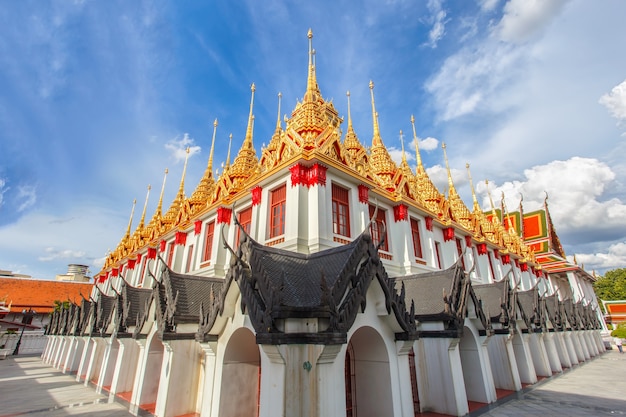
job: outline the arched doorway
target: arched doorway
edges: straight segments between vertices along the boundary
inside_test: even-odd
[[[345,363],[346,417],[371,417],[393,415],[393,407],[389,358],[387,350],[383,340],[379,333],[371,327],[362,327],[357,330],[349,341],[346,352]]]
[[[474,335],[468,327],[464,327],[463,336],[460,341],[460,356],[467,399],[470,404],[470,412],[472,409],[472,402],[477,403],[489,403],[488,399],[483,375],[481,359],[478,350],[479,347]]]
[[[259,349],[253,333],[245,328],[240,328],[233,333],[226,346],[223,362],[219,409],[219,416],[226,417],[251,417],[259,415],[260,386],[261,369]]]
[[[139,399],[139,407],[144,410],[153,413],[155,409],[159,387],[164,352],[164,348],[163,344],[156,334],[153,334],[152,338],[148,347],[148,351],[145,366],[145,371],[142,388]]]

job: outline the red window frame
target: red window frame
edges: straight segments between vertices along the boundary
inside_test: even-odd
[[[332,206],[333,228],[333,233],[347,237],[350,237],[350,222],[349,199],[349,190],[333,183],[332,186]]]
[[[436,256],[437,266],[439,269],[443,269],[443,264],[441,256],[441,246],[440,242],[435,241],[435,246]]]
[[[215,221],[210,221],[212,222],[207,223],[205,227],[204,244],[204,249],[202,259],[202,263],[210,261],[212,253],[212,248],[214,236]]]
[[[173,253],[174,253],[175,246],[174,242],[170,242],[169,244],[167,258],[167,263],[168,267],[172,268]]]
[[[464,257],[463,256],[462,239],[458,238],[455,238],[457,250],[458,255],[461,260],[462,266],[464,271],[466,270],[465,261]]]
[[[423,257],[420,228],[420,221],[417,219],[411,217],[410,220],[411,232],[414,250],[414,255],[418,258],[423,258]]]
[[[186,266],[185,268],[185,272],[189,272],[191,269],[192,260],[193,256],[194,245],[192,244],[191,244],[188,249]]]
[[[286,196],[286,183],[269,192],[270,194],[270,220],[269,237],[274,238],[284,234],[285,230],[285,218]]]
[[[388,238],[387,231],[385,225],[387,224],[386,219],[386,210],[382,209],[379,206],[376,218],[375,218],[370,227],[370,231],[373,243],[377,246],[384,236],[384,241],[380,249],[384,251],[389,251]],[[372,205],[369,205],[369,213],[371,219],[376,209],[376,207]]]
[[[241,211],[237,214],[238,223],[239,222],[247,234],[250,234],[252,217],[252,207],[248,207],[248,208]],[[241,233],[241,229],[238,227],[235,244],[235,249],[237,249],[240,243]]]

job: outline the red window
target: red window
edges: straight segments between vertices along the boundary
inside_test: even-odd
[[[202,258],[202,262],[210,261],[212,253],[212,247],[214,235],[214,231],[215,221],[206,224],[205,230],[204,243],[204,249]]]
[[[174,242],[170,242],[169,245],[167,259],[167,264],[171,269],[172,267],[172,263],[175,246]]]
[[[419,258],[423,258],[420,230],[420,221],[414,218],[410,218],[411,231],[414,249],[414,253],[415,257]]]
[[[441,251],[440,242],[435,242],[435,246],[436,256],[437,267],[442,270],[443,264],[441,256]]]
[[[251,229],[252,212],[252,208],[250,207],[238,213],[238,221],[241,225],[245,231],[245,232],[249,234]],[[235,245],[235,249],[240,245],[240,239],[241,229],[238,228],[237,233]]]
[[[191,269],[193,254],[194,245],[193,244],[189,246],[189,247],[187,255],[187,260],[186,265],[185,272],[189,272]]]
[[[350,218],[349,213],[348,190],[335,184],[332,184],[332,205],[333,227],[333,233],[348,237],[350,237]]]
[[[461,257],[461,261],[463,269],[463,270],[467,269],[465,267],[465,261],[463,256],[463,252],[462,241],[460,238],[456,238],[456,242],[457,252],[460,259]]]
[[[382,241],[380,240],[385,239],[380,249],[384,251],[388,251],[388,243],[385,217],[386,219],[386,212],[384,209],[378,208],[377,216],[374,221],[370,227],[370,231],[374,244],[377,245]],[[376,206],[370,205],[369,208],[369,214],[371,218],[376,210]]]
[[[286,193],[286,185],[283,185],[271,191],[270,200],[270,224],[269,237],[273,238],[284,234],[285,226],[285,215]]]
[[[488,252],[489,267],[493,281],[494,280],[496,279],[493,265],[492,254],[491,252]]]

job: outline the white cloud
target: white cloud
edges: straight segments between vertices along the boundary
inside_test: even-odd
[[[6,180],[2,178],[0,178],[0,207],[2,207],[4,199],[4,195],[8,190],[9,189],[6,185]]]
[[[495,29],[495,33],[499,35],[500,39],[508,42],[521,43],[529,40],[539,34],[552,20],[555,16],[559,14],[563,7],[569,0],[509,0],[504,7],[504,14],[501,20]]]
[[[419,144],[420,150],[429,151],[431,151],[438,148],[439,146],[439,141],[435,138],[431,137],[427,137],[427,138],[419,140]]]
[[[23,185],[17,187],[17,194],[16,198],[19,205],[18,204],[17,212],[22,212],[32,206],[36,203],[37,199],[36,187],[32,185]]]
[[[194,140],[190,137],[188,133],[185,133],[181,139],[177,137],[171,140],[165,144],[165,148],[169,151],[175,162],[176,163],[183,161],[187,158],[187,149],[189,149],[189,158],[195,154],[200,152],[201,148],[200,146],[194,145]]]
[[[577,261],[579,265],[584,265],[585,270],[598,270],[602,271],[619,268],[623,268],[626,263],[626,242],[619,242],[609,246],[606,253],[576,253]]]
[[[611,116],[617,119],[619,123],[626,122],[626,80],[625,80],[613,88],[610,92],[605,94],[599,99],[599,103],[605,106],[609,112]]]
[[[498,5],[499,1],[500,0],[479,0],[479,4],[482,11],[486,12],[487,11],[492,11]]]
[[[79,258],[83,258],[87,254],[83,251],[80,251],[68,249],[60,250],[53,247],[49,247],[44,250],[46,254],[45,256],[41,256],[37,259],[43,262],[47,262],[55,260],[64,259],[68,259],[71,261]]]
[[[586,240],[577,243],[587,243],[591,240],[600,241],[610,241],[615,239],[614,232],[621,236],[626,232],[626,204],[617,198],[601,199],[615,179],[615,173],[604,163],[592,158],[574,157],[565,161],[553,161],[544,165],[535,166],[524,171],[524,181],[509,181],[497,186],[490,184],[491,195],[499,201],[501,193],[504,193],[507,207],[511,210],[517,209],[521,196],[523,196],[525,210],[529,211],[541,206],[547,192],[549,208],[558,234],[568,234],[571,244],[576,239]],[[489,207],[488,197],[483,187],[476,187],[483,196],[484,207]]]
[[[442,0],[428,0],[427,7],[431,13],[428,23],[433,24],[428,35],[428,41],[423,44],[432,48],[436,48],[438,42],[442,39],[445,34],[445,29],[447,12],[442,8]]]

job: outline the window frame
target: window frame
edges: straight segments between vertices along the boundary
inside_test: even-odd
[[[409,217],[410,222],[411,234],[414,250],[414,254],[416,258],[423,259],[423,249],[421,235],[421,224],[420,220],[414,217]]]
[[[351,237],[350,222],[350,218],[349,189],[341,186],[333,182],[331,186],[331,191],[332,225],[334,234],[349,238]],[[342,208],[346,209],[342,214]]]
[[[242,228],[244,229],[247,234],[250,234],[252,219],[252,206],[240,210],[237,214],[237,219]],[[241,228],[237,227],[237,230],[234,248],[236,251],[240,243],[241,235]],[[249,212],[249,217],[246,221],[242,220],[242,215],[245,214],[247,215]]]
[[[389,252],[389,243],[386,216],[386,210],[378,206],[378,211],[377,216],[371,224],[370,227],[370,233],[373,241],[376,246],[380,243],[382,234],[381,232],[384,230],[384,241],[380,249],[380,250],[385,252]],[[369,204],[369,214],[370,220],[376,210],[376,206]]]
[[[211,260],[213,244],[214,237],[215,231],[215,220],[205,223],[204,240],[204,245],[202,258],[201,263],[204,264],[209,264]]]
[[[269,219],[269,225],[268,235],[270,239],[276,238],[285,234],[286,212],[286,190],[287,192],[286,184],[283,184],[269,191],[270,196]]]

